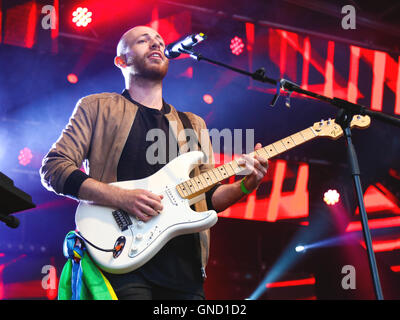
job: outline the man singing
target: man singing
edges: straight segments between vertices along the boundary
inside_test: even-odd
[[[176,109],[163,100],[162,81],[168,70],[169,61],[164,54],[165,44],[161,36],[154,29],[144,26],[138,26],[127,31],[119,41],[114,63],[121,70],[125,80],[125,90],[121,93],[103,93],[90,95],[79,100],[68,124],[59,138],[44,158],[41,170],[42,183],[48,190],[80,200],[88,200],[100,205],[122,209],[131,215],[145,222],[157,215],[163,209],[161,196],[144,189],[127,190],[108,184],[112,182],[141,179],[151,175],[161,169],[166,163],[150,163],[146,158],[146,151],[151,143],[145,139],[148,130],[157,129],[163,130],[169,137],[173,122],[176,128],[175,137],[184,129],[181,119]],[[169,241],[155,256],[140,268],[125,274],[112,274],[103,272],[115,291],[118,299],[204,299],[203,283],[209,248],[209,230],[198,233],[178,236]],[[257,156],[242,155],[240,162],[250,172],[243,181],[238,181],[231,184],[218,184],[206,193],[205,199],[195,204],[196,211],[211,209],[221,212],[244,196],[244,191],[250,192],[256,189],[267,171],[267,161]],[[189,112],[185,113],[198,137],[200,137],[200,130],[206,130],[205,120]],[[194,170],[196,175],[214,168],[211,163],[204,163]],[[173,146],[167,143],[165,152],[166,156],[174,154],[168,150],[173,147],[180,150],[183,142],[176,139]],[[208,150],[208,159],[213,159],[212,148],[206,148],[201,140],[202,150]],[[79,169],[84,161],[90,168],[87,174]],[[257,144],[255,150],[261,148],[261,144]],[[207,144],[211,146],[209,138]]]

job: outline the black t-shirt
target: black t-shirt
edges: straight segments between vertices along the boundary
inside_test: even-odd
[[[164,115],[170,111],[170,106],[164,102],[161,110],[154,109],[146,107],[132,100],[127,90],[124,89],[123,96],[138,106],[137,112],[118,164],[117,173],[117,180],[121,181],[142,179],[151,175],[159,170],[176,156],[176,152],[169,152],[169,131],[171,130],[167,119]],[[203,290],[202,285],[200,244],[199,239],[199,233],[194,234],[182,235],[172,239],[149,261],[144,265],[127,276],[131,280],[134,273],[143,276],[146,280],[161,286],[169,287],[179,290],[202,294]],[[146,152],[149,146],[155,143],[154,141],[146,141],[146,134],[153,129],[160,129],[164,132],[167,144],[161,144],[166,148],[161,152],[165,157],[166,162],[161,163],[149,164],[146,158]],[[171,147],[178,148],[176,138]]]

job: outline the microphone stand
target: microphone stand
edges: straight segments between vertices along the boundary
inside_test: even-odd
[[[381,112],[372,111],[361,105],[349,102],[335,97],[331,98],[300,88],[297,84],[285,79],[276,80],[265,76],[265,69],[261,68],[252,73],[230,66],[224,63],[207,58],[202,55],[191,50],[182,49],[181,52],[189,54],[190,57],[198,61],[204,60],[215,65],[221,66],[244,75],[250,76],[254,80],[265,83],[269,83],[277,86],[277,92],[269,105],[274,106],[280,95],[281,89],[286,90],[289,95],[286,101],[286,106],[290,107],[290,96],[293,91],[299,93],[318,99],[339,108],[335,121],[342,127],[344,133],[350,167],[359,208],[363,232],[374,289],[377,300],[383,300],[383,296],[374,252],[372,246],[372,240],[368,224],[368,220],[364,202],[360,176],[360,172],[357,155],[352,140],[350,125],[353,116],[357,114],[370,116],[372,118],[400,127],[400,119]]]
[[[266,77],[265,74],[265,69],[263,68],[258,69],[257,71],[253,73],[240,69],[234,67],[218,61],[210,59],[206,57],[205,57],[199,53],[190,50],[182,49],[178,49],[183,53],[189,54],[193,59],[194,59],[198,61],[204,60],[215,65],[221,66],[241,74],[249,76],[255,80],[266,83],[268,83],[276,85],[277,81],[271,78]]]

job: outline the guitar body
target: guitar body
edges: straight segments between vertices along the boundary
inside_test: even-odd
[[[189,179],[189,173],[199,162],[203,158],[204,154],[198,151],[193,151],[181,155],[170,162],[152,176],[138,180],[119,182],[111,184],[126,189],[145,189],[162,196],[163,209],[161,213],[146,222],[141,221],[117,208],[113,208],[95,205],[82,201],[78,205],[75,217],[76,226],[81,235],[89,242],[100,248],[106,249],[119,248],[118,253],[106,252],[97,249],[90,245],[86,246],[90,255],[99,267],[108,272],[117,274],[126,273],[138,268],[148,261],[171,239],[179,235],[199,232],[208,229],[216,223],[218,218],[216,212],[212,210],[201,212],[191,210],[189,200],[181,197],[175,188],[177,184]]]

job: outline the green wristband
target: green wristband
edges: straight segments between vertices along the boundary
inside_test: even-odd
[[[247,190],[248,189],[244,186],[244,182],[245,178],[244,177],[241,181],[240,185],[241,189],[242,192],[247,195],[251,193],[251,191]]]

